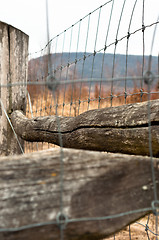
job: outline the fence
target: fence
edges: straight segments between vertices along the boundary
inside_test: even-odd
[[[115,1],[111,0],[102,5],[49,41],[43,49],[37,53],[30,55],[27,86],[28,92],[26,115],[29,118],[54,115],[57,126],[58,138],[57,143],[61,147],[53,152],[58,158],[60,162],[56,172],[51,164],[51,174],[55,176],[60,172],[59,177],[58,196],[55,200],[59,199],[58,207],[53,205],[60,214],[51,213],[53,221],[44,221],[34,222],[30,225],[24,224],[13,224],[14,228],[1,229],[2,237],[9,236],[9,232],[16,234],[11,239],[21,239],[25,239],[26,229],[37,239],[53,238],[58,239],[101,239],[113,232],[112,225],[116,225],[116,231],[121,228],[117,226],[120,222],[123,227],[149,212],[155,211],[156,216],[151,215],[128,227],[127,230],[114,235],[111,239],[132,239],[141,234],[144,239],[158,239],[158,217],[156,205],[158,204],[157,193],[157,171],[155,167],[158,163],[153,157],[158,149],[151,147],[154,143],[153,126],[158,126],[158,117],[153,123],[152,118],[154,114],[151,100],[158,99],[159,95],[158,87],[159,69],[159,63],[157,55],[158,26],[159,18],[147,20],[148,3],[144,1]],[[85,190],[78,184],[78,180],[73,175],[72,179],[76,180],[77,187],[87,199],[79,195],[74,203],[74,213],[83,203],[86,214],[89,207],[86,202],[91,198],[90,203],[94,203],[91,209],[93,214],[85,215],[84,210],[77,214],[78,218],[70,218],[66,213],[65,204],[69,198],[67,186],[68,182],[67,176],[72,172],[65,163],[71,155],[84,156],[87,160],[86,155],[80,152],[67,151],[63,148],[64,144],[61,120],[66,118],[76,117],[88,110],[108,108],[111,114],[113,107],[147,101],[146,114],[141,107],[139,115],[136,111],[137,118],[143,116],[147,121],[141,128],[148,127],[148,138],[143,142],[149,145],[149,167],[145,159],[138,169],[128,162],[123,163],[121,156],[117,156],[123,164],[124,168],[129,164],[126,173],[111,159],[112,165],[109,174],[109,181],[103,177],[109,192],[101,198],[106,200],[106,205],[101,207],[101,199],[97,199],[90,193],[89,188],[95,193],[102,196],[102,192],[95,191],[96,188],[105,189],[98,179],[93,186],[85,183],[89,186]],[[134,179],[129,177],[133,168],[136,183],[133,192],[136,196],[142,185],[142,194],[136,197],[132,196],[133,201],[126,195],[127,204],[131,204],[127,211],[120,205],[120,187],[114,179],[118,179],[122,187],[126,187],[121,179],[127,180],[130,192],[130,183]],[[85,167],[79,169],[85,178],[101,177],[102,166],[106,166],[102,159],[99,167],[96,162],[102,156],[94,152],[88,159],[92,159],[94,165],[87,165],[87,161],[83,160]],[[42,150],[58,146],[50,144],[37,142],[31,143],[25,142],[24,153]],[[18,86],[23,87],[25,82],[19,83],[1,84],[1,88]],[[147,188],[150,184],[145,181],[152,177],[151,186],[152,193],[150,194]],[[45,171],[37,153],[36,157],[39,161],[41,171]],[[134,161],[137,166],[142,159],[138,156]],[[90,174],[86,167],[92,172],[92,168],[97,168],[100,174],[95,171]],[[74,157],[77,164],[72,169],[73,173],[80,162]],[[140,142],[138,128],[136,128],[137,142]],[[116,200],[111,206],[107,203],[112,201],[112,195]],[[34,227],[42,227],[38,234]],[[115,168],[119,170],[119,175],[114,175]],[[84,231],[85,235],[79,236],[79,231]],[[48,160],[49,151],[43,159]],[[46,185],[42,179],[40,186]],[[93,232],[93,228],[99,230],[101,232]],[[132,214],[139,214],[132,219]],[[112,146],[116,136],[113,135]],[[55,228],[57,224],[59,227],[58,232]],[[36,171],[36,176],[42,177]],[[72,185],[72,192],[76,187]],[[56,234],[52,234],[51,227]],[[32,164],[27,163],[31,169]],[[25,173],[20,169],[22,175]],[[108,212],[109,208],[114,210]],[[45,209],[47,215],[49,210]],[[140,141],[143,141],[143,134]],[[70,165],[74,163],[70,160]],[[45,189],[46,193],[50,189]],[[39,215],[41,220],[43,215]],[[131,129],[135,128],[128,125]],[[117,197],[115,193],[119,193]]]

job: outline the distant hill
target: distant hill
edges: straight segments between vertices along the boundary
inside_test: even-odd
[[[51,55],[52,67],[54,69],[58,69],[55,75],[57,79],[61,79],[84,78],[84,79],[89,78],[101,78],[101,73],[103,78],[107,78],[112,76],[116,77],[120,77],[125,76],[127,70],[127,76],[141,76],[143,70],[145,72],[148,68],[149,56],[144,56],[144,61],[142,56],[132,55],[128,55],[128,56],[120,54],[116,54],[114,59],[114,55],[108,53],[104,55],[103,53],[98,53],[94,56],[90,53],[85,54],[87,56],[84,61],[84,52],[80,52],[76,53],[72,52],[73,53],[57,53]],[[47,76],[47,55],[42,57],[30,60],[29,65],[29,80],[33,80],[36,78],[41,78],[41,75]],[[152,69],[153,74],[158,74],[158,57],[152,57],[151,63]],[[70,64],[75,62],[75,58],[77,60],[76,64]],[[62,71],[60,67],[61,65],[66,66],[62,68]],[[114,70],[112,69],[114,64]],[[102,68],[103,65],[103,70]]]

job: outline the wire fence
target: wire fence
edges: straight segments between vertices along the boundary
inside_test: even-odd
[[[149,142],[152,176],[154,188],[154,198],[152,202],[158,203],[156,183],[153,159],[150,111],[150,100],[159,98],[159,56],[158,58],[159,17],[153,15],[149,20],[148,15],[149,5],[146,1],[130,0],[119,1],[110,0],[105,3],[50,40],[45,47],[38,52],[29,55],[28,83],[27,81],[28,96],[27,101],[26,116],[30,118],[37,116],[56,115],[58,120],[58,116],[67,116],[74,117],[88,110],[109,107],[119,106],[125,104],[147,101],[149,102],[148,108]],[[109,239],[135,239],[135,233],[145,239],[158,239],[158,216],[151,215],[134,224],[127,227],[127,230],[115,235]],[[60,239],[64,240],[64,224],[73,222],[88,221],[95,221],[118,218],[134,213],[135,211],[127,212],[111,216],[105,216],[90,218],[68,219],[63,210],[63,198],[65,197],[63,191],[63,144],[60,129],[60,122],[58,122],[59,139],[61,150],[61,176],[60,215],[57,219],[60,230]],[[44,143],[31,143],[25,142],[25,153],[53,147],[57,147],[52,144]],[[0,232],[11,231],[16,231],[58,223],[55,221],[28,225],[12,229],[0,229]],[[156,210],[154,206],[150,206],[149,210]],[[135,212],[140,212],[145,211],[145,209],[140,209]],[[65,216],[63,221],[60,220],[60,216]],[[141,227],[136,230],[135,226]],[[8,87],[1,85],[1,87]]]

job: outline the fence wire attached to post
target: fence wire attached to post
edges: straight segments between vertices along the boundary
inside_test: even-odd
[[[126,239],[133,239],[136,233],[134,225],[139,227],[145,239],[158,239],[158,205],[157,188],[152,143],[153,145],[151,118],[151,100],[159,99],[159,84],[158,82],[159,64],[157,56],[159,29],[157,28],[159,23],[159,17],[155,21],[152,15],[151,21],[146,20],[147,1],[133,1],[125,0],[119,3],[116,1],[111,0],[107,2],[88,14],[56,36],[50,40],[49,33],[48,10],[48,4],[46,0],[47,30],[48,42],[44,48],[37,53],[37,57],[33,59],[31,53],[29,64],[29,76],[27,86],[28,90],[27,117],[55,115],[56,119],[59,146],[60,148],[60,172],[59,176],[60,186],[60,207],[54,221],[49,221],[30,224],[12,228],[0,228],[0,232],[13,232],[50,225],[58,225],[60,233],[60,240],[65,240],[65,229],[67,229],[67,224],[71,224],[83,222],[95,222],[110,220],[123,217],[137,213],[143,214],[145,212],[154,212],[155,222],[153,225],[152,215],[144,218],[127,227],[126,231],[122,231],[107,239],[124,239],[126,234]],[[144,102],[147,101],[147,109],[149,150],[151,162],[151,172],[154,195],[150,206],[118,213],[110,216],[91,216],[75,218],[69,218],[69,211],[64,213],[64,200],[65,196],[64,181],[64,159],[63,138],[60,119],[64,117],[70,118],[75,117],[88,110],[114,107],[129,104]],[[42,143],[42,147],[38,143],[38,150],[55,146],[51,144]],[[20,146],[21,147],[14,129],[10,121],[1,101],[2,110],[4,111]],[[148,34],[152,36],[151,44],[149,44]],[[29,152],[31,148],[27,148],[27,144],[25,151]],[[135,48],[136,44],[140,44],[140,48]],[[132,55],[134,49],[137,55]],[[1,88],[7,87],[1,84]],[[98,206],[94,206],[98,212]],[[135,20],[140,18],[139,22]]]

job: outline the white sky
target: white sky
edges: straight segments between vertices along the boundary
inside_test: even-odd
[[[28,34],[30,39],[29,44],[29,52],[37,51],[44,47],[47,41],[46,32],[46,19],[45,0],[0,0],[0,20],[10,24]],[[51,38],[62,32],[83,17],[96,8],[108,1],[109,0],[48,0],[49,4],[49,13],[50,35]],[[145,0],[145,25],[156,22],[159,12],[159,0]],[[112,22],[108,39],[108,43],[112,43],[115,39],[117,28],[122,6],[124,0],[114,0],[114,8],[112,18]],[[119,32],[119,38],[127,34],[127,31],[132,10],[135,0],[127,0],[124,11]],[[109,3],[109,7],[104,7],[101,16],[101,25],[99,29],[99,38],[97,42],[96,49],[97,50],[103,47],[106,31],[104,31],[104,23],[110,19],[108,18],[110,11],[111,3]],[[142,6],[143,0],[138,0],[136,9],[135,9],[131,31],[132,31],[142,26]],[[130,54],[142,54],[142,36],[140,31],[140,35],[136,34],[138,38],[130,40]],[[92,31],[87,50],[93,52],[94,48],[95,34],[98,14],[94,14],[91,21],[90,32]],[[145,44],[146,54],[150,54],[150,48],[154,26],[151,29],[145,32],[145,37],[146,41]],[[84,41],[85,43],[84,32],[87,26],[86,22],[83,26],[83,33],[81,33],[79,50],[84,52]],[[156,31],[153,55],[158,55],[159,47],[158,41],[159,37],[159,30]],[[123,42],[119,49],[119,53],[125,53],[125,45]],[[75,52],[76,48],[75,41],[73,41],[71,50]],[[67,47],[69,44],[69,39],[66,43]],[[65,51],[68,51],[68,48],[64,48]],[[109,52],[114,51],[111,48]]]

